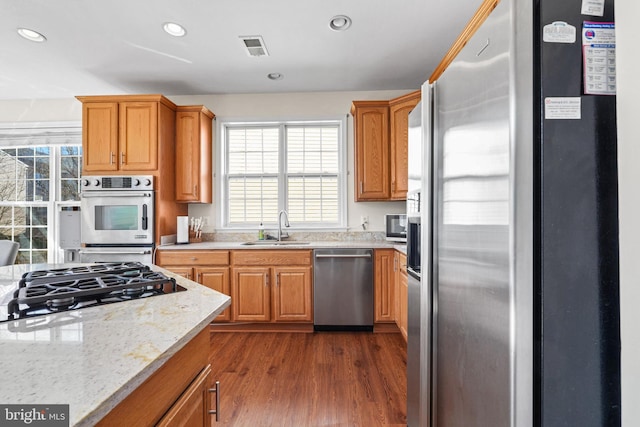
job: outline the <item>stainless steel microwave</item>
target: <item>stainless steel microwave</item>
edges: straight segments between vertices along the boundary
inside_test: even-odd
[[[406,242],[407,236],[407,218],[406,214],[386,214],[385,217],[385,223],[386,239],[390,241],[402,242]]]

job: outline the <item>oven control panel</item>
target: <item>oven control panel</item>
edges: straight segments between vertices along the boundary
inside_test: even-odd
[[[143,175],[141,176],[84,176],[81,180],[81,185],[85,191],[98,190],[154,190],[154,180],[152,175]]]

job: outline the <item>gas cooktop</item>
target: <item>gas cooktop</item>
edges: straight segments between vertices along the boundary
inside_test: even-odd
[[[8,321],[97,306],[183,291],[187,289],[176,284],[175,279],[168,277],[162,273],[154,271],[144,264],[136,262],[123,262],[119,263],[105,263],[58,269],[32,271],[25,273],[19,281],[11,299],[0,307],[0,322]]]

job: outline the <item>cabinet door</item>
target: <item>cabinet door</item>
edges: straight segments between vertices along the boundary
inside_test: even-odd
[[[201,284],[224,294],[230,295],[229,272],[229,268],[225,267],[203,267],[195,269],[196,277],[196,281]],[[231,309],[227,308],[215,318],[215,321],[231,321]]]
[[[395,100],[390,101],[390,163],[391,185],[391,200],[405,200],[408,187],[408,115],[415,107],[420,100],[420,91],[416,91]]]
[[[399,290],[400,304],[399,302],[400,310],[400,315],[399,324],[400,330],[406,342],[407,339],[408,323],[408,278],[406,268],[406,259],[405,255],[400,257],[401,263],[403,259],[405,261],[400,264],[400,276]]]
[[[189,106],[185,107],[179,106],[176,115],[176,200],[182,202],[191,202],[212,203],[212,114],[202,106]]]
[[[372,200],[384,200],[390,198],[389,171],[389,110],[387,101],[354,101],[354,108],[355,150],[356,173],[355,182],[355,201]]]
[[[120,128],[119,139],[119,162],[121,170],[132,171],[145,171],[158,170],[158,102],[120,102],[119,107],[119,124]]]
[[[391,249],[375,249],[374,277],[374,322],[394,322],[394,256],[395,250]]]
[[[270,276],[268,267],[236,267],[232,269],[232,287],[231,291],[233,320],[237,321],[270,321]]]
[[[273,297],[274,305],[274,321],[312,321],[312,313],[311,267],[274,267],[275,285]]]
[[[400,276],[399,261],[400,253],[396,251],[394,254],[394,263],[393,268],[394,272],[394,315],[394,319],[397,326],[400,327],[400,293],[399,289],[400,283]]]
[[[82,126],[83,142],[83,172],[114,171],[118,169],[118,104],[110,102],[89,102],[83,104]]]
[[[209,412],[210,406],[209,386],[210,382],[211,365],[208,365],[189,386],[185,391],[158,423],[157,427],[203,427],[212,425]]]

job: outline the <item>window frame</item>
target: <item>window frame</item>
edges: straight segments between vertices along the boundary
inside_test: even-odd
[[[80,162],[82,161],[82,123],[73,121],[62,121],[58,122],[36,122],[0,123],[0,148],[26,148],[36,146],[46,146],[50,148],[49,181],[49,201],[3,201],[3,204],[18,207],[47,207],[47,263],[59,263],[64,262],[64,250],[59,248],[60,237],[59,232],[59,213],[63,207],[75,206],[79,208],[80,201],[59,200],[62,192],[61,171],[61,160],[62,156],[60,146],[78,146],[80,150]],[[77,138],[77,144],[67,142],[71,138]],[[82,163],[79,164],[79,175],[82,175]],[[31,258],[31,249],[28,249]]]
[[[291,223],[290,231],[347,231],[347,190],[346,185],[348,173],[347,168],[348,146],[346,118],[338,117],[332,117],[321,119],[297,119],[267,120],[218,118],[217,122],[216,137],[217,154],[216,169],[220,173],[215,174],[215,183],[216,191],[215,202],[217,207],[216,211],[216,228],[222,231],[243,231],[253,228],[257,228],[260,224],[245,223],[238,225],[229,224],[228,170],[229,158],[227,147],[227,129],[231,128],[266,127],[279,127],[278,166],[278,211],[284,209],[287,201],[287,179],[289,175],[286,171],[286,131],[287,127],[321,126],[326,125],[338,127],[338,170],[337,175],[338,197],[338,221],[334,224],[312,223],[299,224]],[[277,227],[277,222],[264,222],[265,227]],[[300,176],[300,174],[291,174],[291,176]]]

